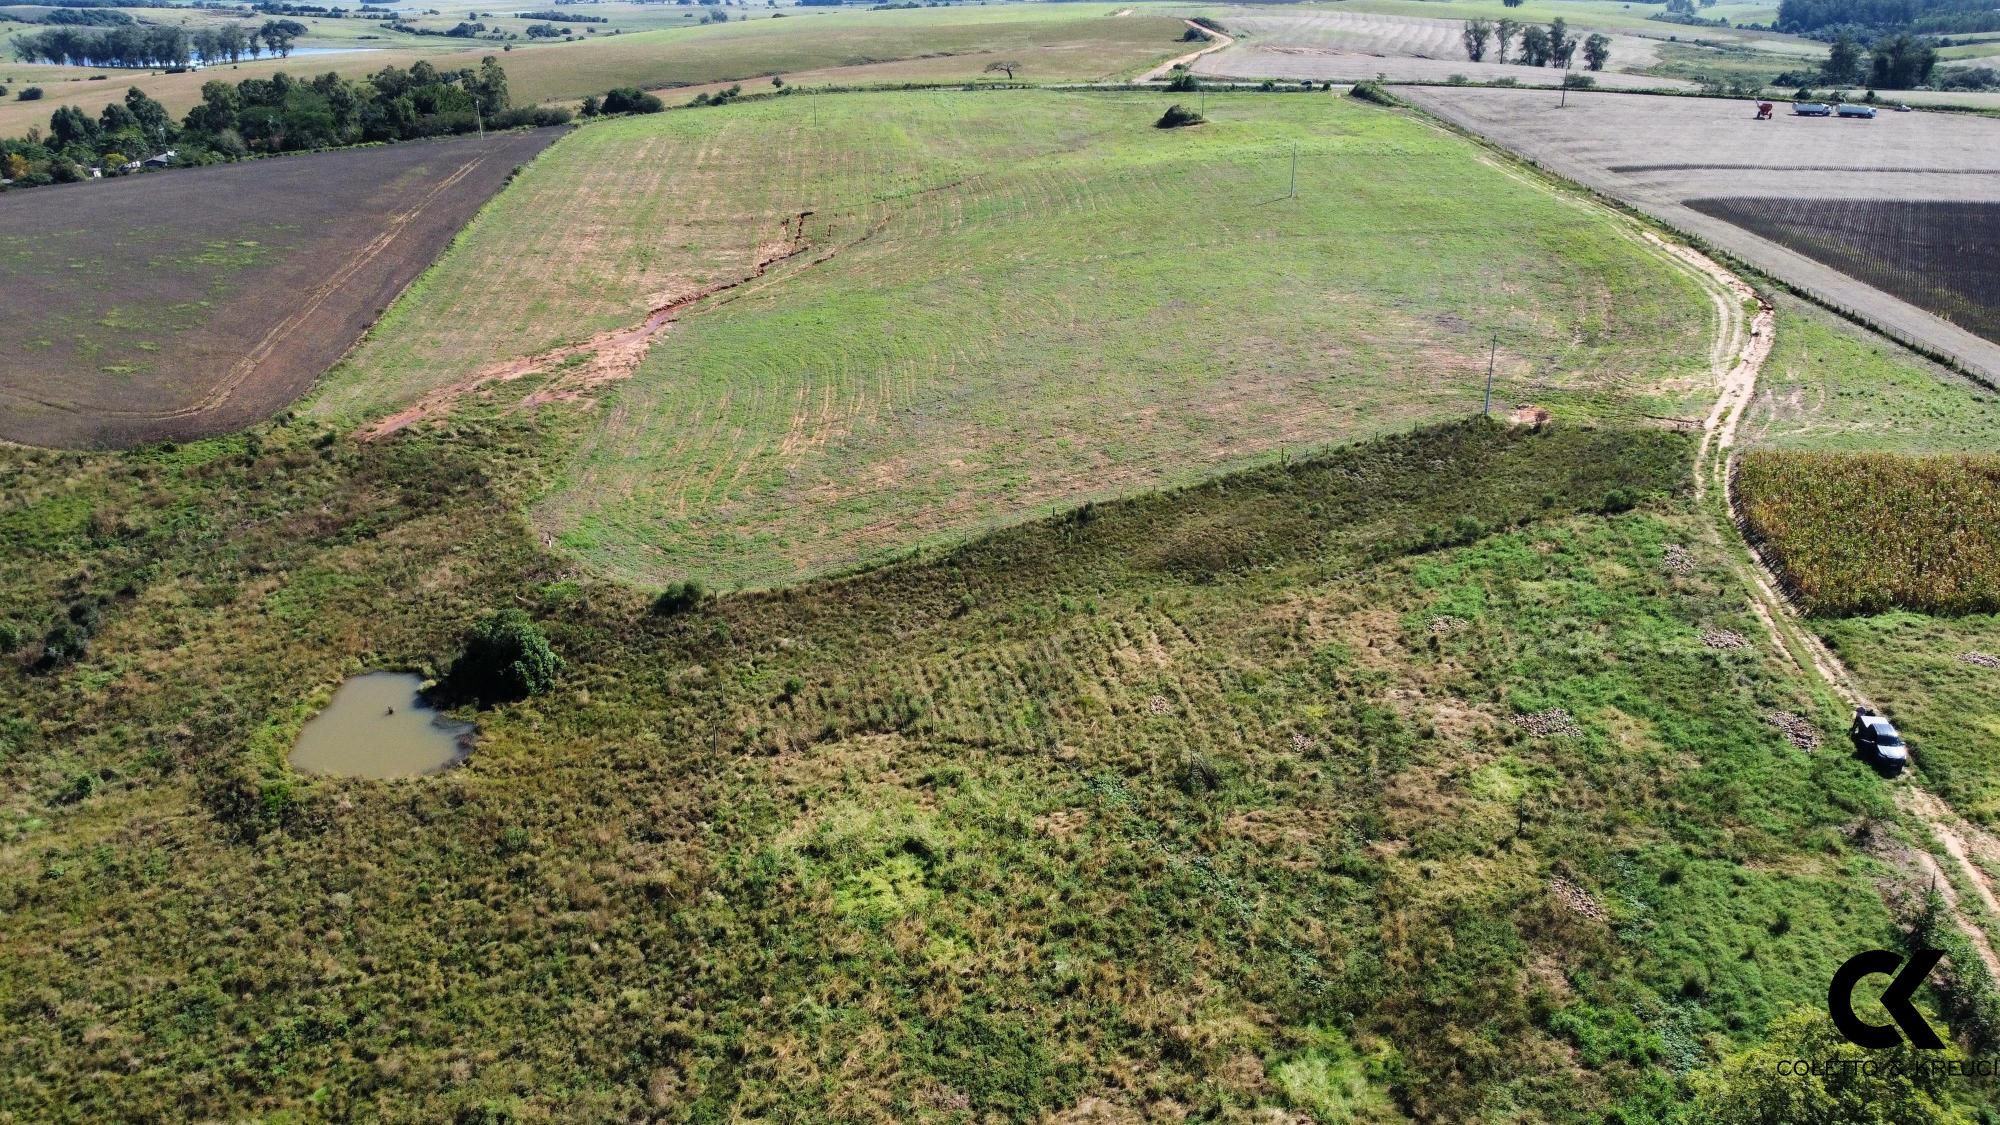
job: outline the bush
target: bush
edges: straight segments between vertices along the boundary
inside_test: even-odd
[[[89,644],[89,631],[74,622],[64,621],[51,628],[45,637],[42,657],[40,663],[43,668],[54,668],[71,664],[87,655]]]
[[[642,91],[633,86],[609,90],[601,103],[601,112],[608,115],[629,113],[646,114],[660,112],[665,104],[656,96]]]
[[[652,609],[656,615],[669,616],[683,613],[696,607],[704,600],[706,595],[702,585],[698,580],[689,580],[669,585],[654,601]]]
[[[1194,91],[1200,88],[1199,83],[1192,71],[1185,68],[1175,69],[1172,76],[1165,86],[1168,91],[1175,92],[1183,92]]]
[[[18,625],[10,621],[0,621],[0,654],[11,653],[18,649],[24,639],[24,633]]]
[[[1167,129],[1203,124],[1205,119],[1198,113],[1177,103],[1170,106],[1156,123],[1156,128]]]
[[[1355,83],[1350,91],[1350,96],[1365,101],[1380,105],[1393,107],[1402,105],[1401,101],[1387,90],[1378,82],[1370,80]]]
[[[563,664],[528,615],[517,608],[497,611],[477,624],[467,637],[465,651],[453,664],[446,682],[450,694],[487,703],[523,698],[544,691],[552,685]]]
[[[37,86],[31,86],[21,89],[16,96],[19,101],[33,101],[40,100],[44,94],[43,89]]]
[[[506,129],[521,127],[543,127],[567,124],[572,118],[571,112],[560,107],[515,107],[486,117],[486,124],[489,128]]]

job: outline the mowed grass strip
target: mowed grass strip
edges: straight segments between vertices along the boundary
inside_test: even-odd
[[[1915,457],[1884,453],[1846,455],[1759,449],[1743,455],[1734,481],[1747,531],[1764,547],[1792,594],[1809,613],[1831,615],[1878,613],[1895,607],[1945,614],[1990,612],[2000,608],[2000,457],[1975,455]]]
[[[1576,417],[1601,417],[1675,395],[1703,377],[1709,312],[1697,289],[1607,214],[1504,174],[1469,145],[1396,113],[1326,97],[1209,96],[1209,126],[1169,132],[1151,128],[1167,100],[1157,94],[889,94],[799,98],[587,127],[504,194],[323,391],[316,412],[359,424],[490,364],[636,322],[664,298],[748,276],[804,211],[811,252],[685,313],[579,437],[576,455],[536,512],[540,525],[597,568],[645,583],[769,584],[862,562],[1084,500],[1193,479],[1280,450],[1347,440],[1478,409],[1492,331],[1501,333],[1500,377]],[[1298,148],[1300,194],[1287,197],[1292,148]]]

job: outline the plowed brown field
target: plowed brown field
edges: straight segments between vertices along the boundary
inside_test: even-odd
[[[113,447],[214,435],[266,418],[298,398],[437,255],[513,170],[554,140],[560,131],[544,130],[448,141],[410,143],[159,174],[69,188],[47,188],[0,197],[0,375],[0,439],[45,446]]]

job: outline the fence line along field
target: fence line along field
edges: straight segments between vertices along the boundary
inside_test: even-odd
[[[1736,225],[1882,289],[1996,343],[2000,343],[2000,203],[1792,198],[1720,198],[1690,200],[1689,207]]]
[[[1494,332],[1504,385],[1579,417],[1680,412],[1707,389],[1708,307],[1697,288],[1606,212],[1507,176],[1459,142],[1398,113],[1326,96],[1210,96],[1207,126],[1155,130],[1165,100],[1156,93],[884,94],[784,100],[590,126],[554,150],[496,202],[325,385],[312,412],[375,434],[445,416],[490,392],[509,402],[605,397],[535,518],[550,535],[597,567],[640,582],[766,583],[849,564],[1091,498],[1192,479],[1235,462],[1478,410]],[[1299,197],[1287,197],[1292,146],[1298,146]],[[532,393],[505,380],[533,373]]]
[[[1747,533],[1761,545],[1793,597],[1809,613],[1825,615],[1869,614],[1900,608],[1939,614],[2000,612],[2000,457],[1984,455],[1839,454],[1755,449],[1742,457],[1735,470],[1735,490]]]
[[[291,403],[353,343],[384,306],[433,260],[481,204],[558,135],[544,130],[336,151],[11,194],[0,199],[0,353],[0,438],[36,445],[117,446],[222,433],[268,417]]]

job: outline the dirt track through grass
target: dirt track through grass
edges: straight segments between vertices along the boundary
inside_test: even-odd
[[[1500,330],[1502,379],[1569,418],[1674,412],[1706,345],[1698,293],[1613,217],[1497,172],[1458,140],[1395,113],[1324,97],[1210,96],[1210,126],[1172,133],[1151,129],[1164,95],[1015,93],[852,96],[758,104],[587,128],[505,196],[330,382],[313,407],[326,419],[367,426],[492,368],[640,325],[652,309],[742,278],[788,238],[787,222],[804,210],[810,253],[688,309],[578,436],[576,458],[535,514],[543,531],[594,565],[641,582],[770,583],[874,558],[1089,499],[1194,479],[1231,464],[1477,410],[1491,331]],[[1285,199],[1292,143],[1299,145],[1301,198]],[[493,389],[495,405],[511,407],[522,395]]]

